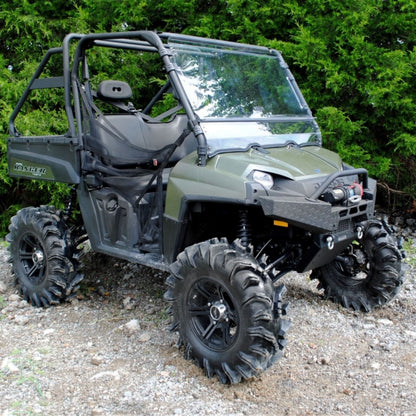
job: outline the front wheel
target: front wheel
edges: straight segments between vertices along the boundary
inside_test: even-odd
[[[180,343],[184,346],[186,358],[194,360],[199,367],[203,368],[208,378],[217,375],[221,383],[237,383],[244,379],[258,375],[265,370],[277,359],[286,343],[285,334],[290,324],[281,317],[283,310],[280,297],[283,291],[283,286],[275,290],[268,275],[252,256],[236,243],[230,244],[225,240],[219,241],[215,239],[191,246],[181,253],[171,268],[172,273],[167,282],[170,287],[166,293],[165,299],[171,302],[174,323],[173,327],[179,331]]]
[[[367,225],[361,242],[354,242],[348,250],[330,263],[313,271],[310,279],[319,279],[319,288],[323,288],[326,297],[346,307],[351,307],[357,310],[369,311],[375,307],[386,304],[395,297],[403,283],[403,276],[401,264],[401,255],[393,239],[379,221],[370,221]]]

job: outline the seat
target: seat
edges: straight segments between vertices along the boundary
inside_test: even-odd
[[[97,97],[103,101],[111,104],[125,111],[130,112],[136,112],[136,110],[131,102],[125,103],[125,101],[131,99],[133,94],[131,88],[128,83],[123,81],[113,80],[108,80],[104,81],[101,81],[98,86],[97,93]]]
[[[127,100],[132,97],[132,91],[130,86],[126,82],[114,80],[101,81],[98,87],[97,94],[99,98],[118,101]]]
[[[164,122],[142,115],[140,111],[134,110],[131,103],[127,104],[124,102],[132,97],[132,89],[125,81],[108,80],[100,82],[95,97],[124,111],[110,114],[105,114],[98,109],[92,101],[91,106],[92,111],[88,111],[90,128],[86,138],[86,144],[88,149],[105,164],[120,169],[128,169],[135,166],[158,165],[169,156],[169,166],[173,165],[182,158],[196,149],[197,145],[195,137],[192,133],[174,149],[175,143],[182,134],[188,127],[188,117],[184,114],[176,114],[169,122]]]

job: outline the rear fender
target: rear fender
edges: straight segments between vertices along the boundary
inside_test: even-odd
[[[45,136],[43,137],[17,137],[8,139],[8,144],[7,157],[8,161],[9,175],[13,177],[78,184],[80,180],[79,172],[80,168],[79,153],[76,139],[70,138],[63,136]]]

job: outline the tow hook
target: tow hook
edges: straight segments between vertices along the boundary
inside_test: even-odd
[[[329,250],[333,250],[335,245],[335,241],[333,236],[331,235],[326,237],[326,243],[327,247]]]
[[[361,240],[363,238],[364,232],[364,228],[361,226],[357,226],[356,231],[356,235],[358,240]]]

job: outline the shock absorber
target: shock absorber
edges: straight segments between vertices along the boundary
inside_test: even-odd
[[[72,214],[73,206],[75,203],[77,195],[76,190],[74,187],[71,187],[69,196],[68,197],[66,203],[65,211],[64,212],[64,216],[66,219],[70,218]]]
[[[251,234],[251,228],[248,219],[248,211],[246,210],[240,210],[239,213],[239,221],[237,233],[237,237],[241,240],[241,244],[245,247],[249,247],[248,246],[251,242],[252,235]]]

